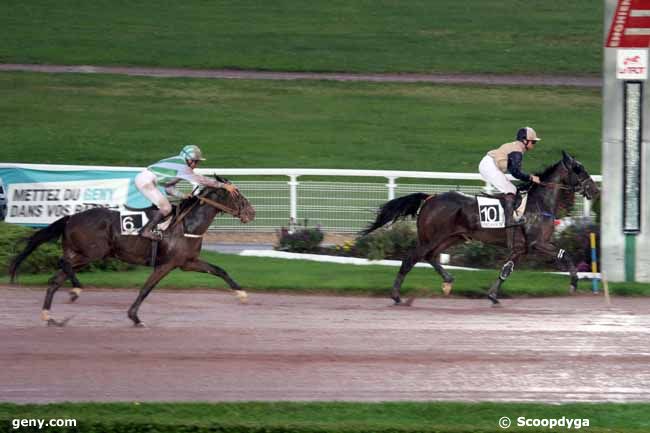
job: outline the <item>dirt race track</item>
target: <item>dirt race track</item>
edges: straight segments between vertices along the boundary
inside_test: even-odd
[[[47,328],[38,319],[44,290],[0,287],[0,400],[13,402],[187,400],[217,401],[232,400],[377,400],[608,401],[650,401],[650,299],[616,297],[608,308],[601,297],[584,296],[568,298],[504,300],[502,309],[491,308],[486,300],[448,299],[421,299],[411,308],[391,307],[387,299],[371,298],[251,294],[249,305],[239,305],[231,294],[205,291],[154,291],[139,312],[148,328],[134,329],[125,314],[136,293],[131,290],[89,290],[74,304],[66,303],[67,294],[61,293],[55,298],[54,317],[61,318],[75,315],[65,328]]]

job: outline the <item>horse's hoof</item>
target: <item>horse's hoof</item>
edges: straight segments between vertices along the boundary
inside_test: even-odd
[[[442,290],[444,294],[444,295],[448,296],[451,292],[453,288],[453,283],[451,282],[444,282],[442,285]]]
[[[137,328],[146,328],[146,325],[142,322],[136,322],[138,323],[134,323],[134,327]]]
[[[487,298],[492,302],[493,306],[499,305],[500,303],[495,295],[491,294],[489,294],[488,293]]]
[[[576,294],[577,288],[575,285],[570,285],[569,290],[569,294],[574,295],[572,294]]]
[[[69,291],[70,301],[72,303],[73,303],[78,299],[82,289],[77,287],[75,287]]]
[[[239,300],[240,304],[247,304],[248,302],[248,294],[243,290],[235,290],[235,295],[238,300]]]
[[[67,320],[60,322],[52,318],[49,318],[47,321],[47,326],[50,327],[64,327],[67,322]]]

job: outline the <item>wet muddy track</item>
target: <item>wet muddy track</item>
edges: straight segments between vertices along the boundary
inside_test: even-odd
[[[215,291],[154,291],[142,306],[141,317],[148,328],[134,329],[125,314],[136,294],[135,290],[86,290],[75,304],[67,303],[65,293],[56,294],[53,313],[56,318],[73,317],[65,328],[47,328],[38,319],[44,290],[23,288],[0,288],[0,400],[13,402],[102,401],[354,400],[365,401],[396,400],[525,401],[650,401],[650,299],[616,297],[608,308],[600,296],[503,300],[503,308],[492,308],[487,300],[451,299],[418,299],[412,308],[391,307],[388,299],[353,297],[303,296],[251,293],[249,305],[239,305],[233,295]]]

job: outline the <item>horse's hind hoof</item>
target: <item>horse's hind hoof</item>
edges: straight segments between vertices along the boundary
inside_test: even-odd
[[[78,287],[73,287],[69,292],[69,297],[70,303],[74,303],[79,297],[80,293],[81,293],[82,289]]]
[[[146,325],[142,322],[137,322],[139,323],[134,323],[134,327],[137,328],[146,328]]]
[[[69,320],[70,319],[66,319],[60,322],[54,319],[51,318],[47,320],[47,326],[50,327],[64,327]]]
[[[488,294],[487,297],[492,303],[493,307],[494,306],[500,305],[500,303],[495,295],[491,294]]]

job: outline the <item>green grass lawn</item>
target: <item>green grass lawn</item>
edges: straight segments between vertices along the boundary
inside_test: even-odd
[[[0,139],[3,162],[124,165],[131,166],[145,165],[178,152],[183,143],[200,144],[207,156],[206,167],[274,167],[373,169],[477,172],[478,163],[486,151],[514,138],[517,128],[526,125],[533,125],[543,139],[535,151],[526,156],[525,167],[529,172],[559,160],[561,148],[574,153],[593,175],[600,172],[601,96],[597,89],[457,86],[418,84],[241,81],[196,79],[166,79],[105,76],[2,73],[0,77]]]
[[[569,404],[555,405],[520,403],[458,403],[450,402],[358,403],[336,402],[296,403],[289,402],[201,403],[130,403],[72,403],[37,405],[0,404],[1,431],[39,431],[26,429],[12,430],[11,423],[12,419],[77,419],[77,428],[66,431],[157,432],[294,432],[369,432],[493,433],[500,431],[526,433],[580,431],[599,433],[645,433],[650,429],[649,404]],[[517,420],[521,417],[528,419],[562,419],[580,420],[582,429],[517,427]],[[505,415],[511,419],[513,426],[506,430],[499,429],[498,420]],[[51,429],[45,431],[65,431]]]
[[[205,252],[201,255],[206,260],[225,269],[246,290],[303,294],[324,293],[347,295],[389,296],[393,281],[398,271],[398,267],[344,265],[306,261],[249,257]],[[568,294],[568,276],[529,271],[515,271],[502,287],[502,296],[559,296]],[[128,272],[101,271],[79,274],[79,278],[86,287],[122,287],[131,288],[140,287],[151,272],[150,268],[141,267]],[[485,296],[487,289],[498,276],[499,270],[470,271],[450,270],[456,279],[453,293],[458,296],[479,297]],[[441,296],[441,279],[433,268],[414,268],[407,277],[403,286],[402,295]],[[175,270],[158,284],[158,288],[227,288],[226,284],[219,278],[204,274]],[[613,294],[626,295],[650,295],[650,284],[636,283],[611,283],[610,288]],[[29,275],[19,275],[19,282],[25,285],[46,285],[51,275],[45,274]],[[584,280],[579,283],[579,290],[585,293],[591,291],[591,281]],[[1,277],[0,282],[8,282],[7,277]]]
[[[0,3],[0,63],[42,63],[169,66],[204,68],[234,68],[303,71],[388,71],[557,74],[599,74],[601,69],[603,26],[603,2],[548,0],[475,0],[460,2],[456,0],[412,0],[408,2],[353,0],[276,1],[236,0],[166,2],[113,0],[82,1],[6,0]]]

